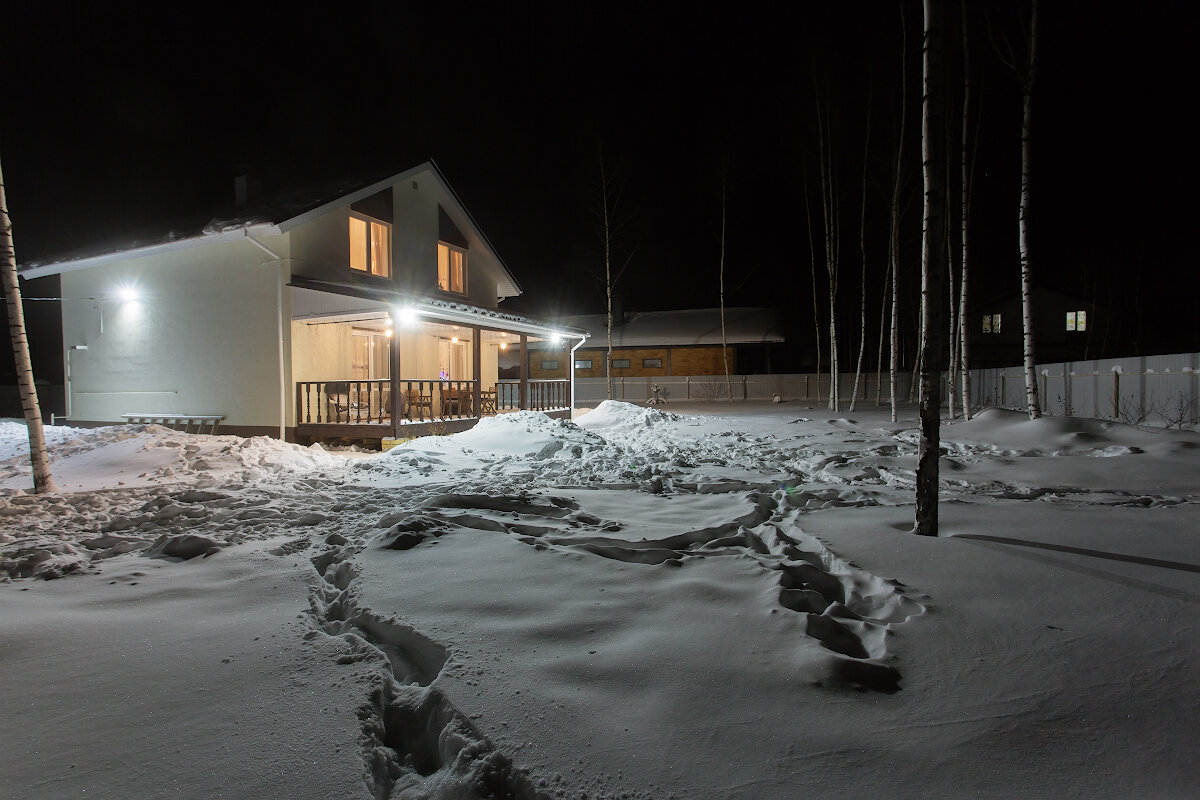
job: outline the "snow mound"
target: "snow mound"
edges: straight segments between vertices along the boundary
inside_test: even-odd
[[[659,427],[676,424],[683,420],[682,416],[656,408],[644,407],[621,401],[606,400],[599,404],[596,408],[581,419],[580,426],[610,438],[612,434],[629,432],[634,430]]]
[[[968,421],[944,428],[942,442],[982,446],[993,453],[1028,456],[1055,455],[1079,455],[1103,457],[1142,453],[1148,447],[1176,446],[1200,439],[1195,433],[1184,431],[1145,430],[1118,422],[1091,418],[1046,416],[1031,420],[1025,413],[1000,409],[985,409]]]
[[[537,461],[568,455],[578,457],[584,453],[607,445],[604,439],[579,427],[569,420],[552,418],[540,412],[520,411],[485,418],[469,430],[443,437],[423,437],[388,451],[392,457],[403,457],[411,454],[413,450],[446,454],[464,454],[473,453],[526,458]]]

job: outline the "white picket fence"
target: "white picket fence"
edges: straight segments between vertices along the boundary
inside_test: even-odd
[[[1041,364],[1036,367],[1044,413],[1062,416],[1080,416],[1167,427],[1184,427],[1200,425],[1200,353],[1181,354]],[[671,401],[714,401],[728,398],[725,376],[674,376],[666,377],[613,377],[613,399],[642,404],[651,398],[656,384],[662,398]],[[730,380],[734,400],[769,400],[776,394],[786,401],[824,402],[828,398],[831,376],[827,373],[769,375],[733,375]],[[973,406],[1025,410],[1024,374],[1020,365],[1002,368],[971,370]],[[604,378],[576,378],[575,407],[591,407],[608,398],[608,381]],[[860,377],[859,403],[874,403],[879,382],[873,372]],[[851,373],[839,375],[839,392],[847,408],[855,377]],[[908,400],[911,371],[898,374],[898,391],[901,399]],[[881,375],[883,402],[888,403],[888,375]]]
[[[1043,413],[1055,415],[1113,419],[1128,423],[1176,427],[1196,426],[1200,421],[1200,353],[1179,354],[1042,364],[1036,366]],[[975,404],[1022,410],[1026,408],[1024,371],[1020,366],[972,371],[972,399]]]

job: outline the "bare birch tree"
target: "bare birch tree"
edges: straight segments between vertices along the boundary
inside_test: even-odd
[[[891,422],[898,421],[897,397],[897,373],[899,365],[899,245],[900,201],[907,104],[907,26],[902,3],[900,7],[902,39],[901,56],[901,90],[900,99],[901,107],[899,131],[890,214],[889,241],[889,255],[891,283],[890,366],[889,370],[891,413]]]
[[[1038,0],[1031,0],[1031,12],[1028,26],[1024,33],[1026,48],[1024,61],[1019,61],[1011,46],[996,48],[1002,61],[1014,72],[1022,88],[1023,108],[1021,139],[1021,191],[1018,217],[1022,306],[1023,340],[1023,365],[1026,387],[1027,412],[1031,419],[1042,417],[1041,403],[1036,371],[1035,340],[1033,323],[1034,315],[1032,297],[1032,261],[1028,233],[1031,204],[1033,93],[1037,69]]]
[[[9,329],[21,402],[28,432],[34,492],[40,494],[57,492],[57,488],[52,478],[26,333],[21,296],[18,280],[11,222],[7,208],[2,171],[0,171],[0,226],[3,236],[0,247],[3,262],[0,266],[9,322]]]
[[[613,240],[625,226],[626,222],[617,218],[617,210],[620,203],[620,189],[614,182],[614,177],[606,167],[602,145],[599,154],[600,178],[600,207],[598,211],[601,221],[601,234],[604,252],[604,286],[606,302],[606,331],[608,339],[605,373],[607,381],[608,399],[613,399],[613,382],[611,372],[613,349],[613,294],[615,286],[632,259],[632,250],[619,267],[614,268]]]
[[[864,139],[863,174],[861,193],[860,224],[860,234],[859,238],[861,266],[860,307],[860,345],[857,358],[855,376],[849,408],[850,413],[854,411],[858,395],[860,377],[862,373],[862,365],[866,342],[866,328],[867,307],[866,288],[867,284],[866,233],[865,217],[866,213],[867,179],[871,125],[871,95],[868,91],[865,134]]]
[[[733,403],[732,388],[728,356],[725,305],[725,286],[724,282],[726,242],[726,176],[723,168],[722,174],[721,217],[720,272],[720,310],[722,341],[722,353],[727,390],[728,402]]]
[[[959,283],[959,360],[961,371],[961,394],[963,419],[971,420],[971,385],[969,351],[970,329],[968,325],[969,287],[969,226],[971,193],[973,185],[974,154],[976,150],[971,146],[970,133],[970,106],[971,94],[969,32],[967,10],[967,0],[961,0],[961,20],[963,83],[963,97],[961,115],[960,167],[961,171],[960,199],[961,275]]]
[[[828,105],[822,114],[822,95],[814,73],[816,101],[819,153],[819,164],[824,234],[824,259],[828,281],[830,368],[831,379],[828,404],[831,410],[837,411],[840,405],[839,388],[840,370],[836,321],[836,304],[840,255],[840,218],[836,177],[834,170],[833,145],[830,129],[830,109]]]
[[[943,17],[941,0],[924,0],[924,17],[922,131],[922,148],[924,195],[924,212],[922,262],[922,313],[926,322],[921,347],[920,427],[916,481],[915,533],[936,536],[938,532],[938,510],[940,431],[940,371],[943,365],[945,328],[942,319],[946,275],[945,154],[942,33]]]
[[[821,361],[822,345],[818,295],[815,248],[815,241],[813,237],[812,222],[812,215],[808,192],[807,175],[805,175],[804,184],[806,219],[810,249],[810,265],[812,280],[812,297],[814,313],[813,318],[816,341],[816,375],[818,396],[820,392]]]

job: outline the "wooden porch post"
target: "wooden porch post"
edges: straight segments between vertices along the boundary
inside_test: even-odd
[[[471,408],[475,417],[482,417],[481,402],[481,373],[482,369],[481,356],[481,337],[482,329],[478,326],[472,326],[473,335],[472,372],[473,377],[472,400]]]
[[[527,348],[528,342],[528,334],[522,333],[520,337],[521,358],[519,370],[519,409],[524,411],[527,407],[529,393],[528,388],[529,356]]]
[[[393,437],[400,438],[400,421],[403,409],[403,399],[400,392],[400,350],[398,340],[400,333],[400,326],[396,323],[393,328],[393,334],[389,341],[389,375],[391,406],[391,416],[393,428]]]

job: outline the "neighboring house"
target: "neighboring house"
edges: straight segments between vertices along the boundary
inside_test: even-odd
[[[526,373],[501,381],[497,365],[504,350],[564,336],[582,342],[587,333],[505,313],[498,302],[521,293],[521,288],[434,164],[429,162],[382,180],[297,196],[271,205],[239,205],[230,219],[105,251],[21,266],[24,279],[60,275],[67,417],[73,425],[120,423],[129,414],[149,416],[218,415],[223,433],[278,436],[301,441],[335,438],[374,439],[418,435],[431,429],[458,431],[499,410],[531,408],[569,415],[572,385],[569,370],[551,380],[534,380]]]
[[[572,354],[569,347],[542,342],[530,346],[528,373],[535,378],[564,378],[573,368],[575,377],[635,377],[716,375],[725,373],[720,309],[695,309],[671,311],[625,313],[614,307],[612,338],[613,351],[609,374],[605,370],[608,353],[607,314],[589,315],[569,319],[570,326],[587,329],[592,337]],[[771,346],[785,341],[776,312],[762,308],[726,308],[725,333],[730,373],[734,374],[749,364],[768,365]]]
[[[1089,302],[1052,290],[1036,288],[1033,293],[1035,348],[1036,360],[1041,363],[1074,361],[1103,357],[1110,323],[1106,309]],[[1023,360],[1023,313],[1020,293],[1015,293],[992,300],[977,302],[969,320],[970,367],[1018,366]]]

